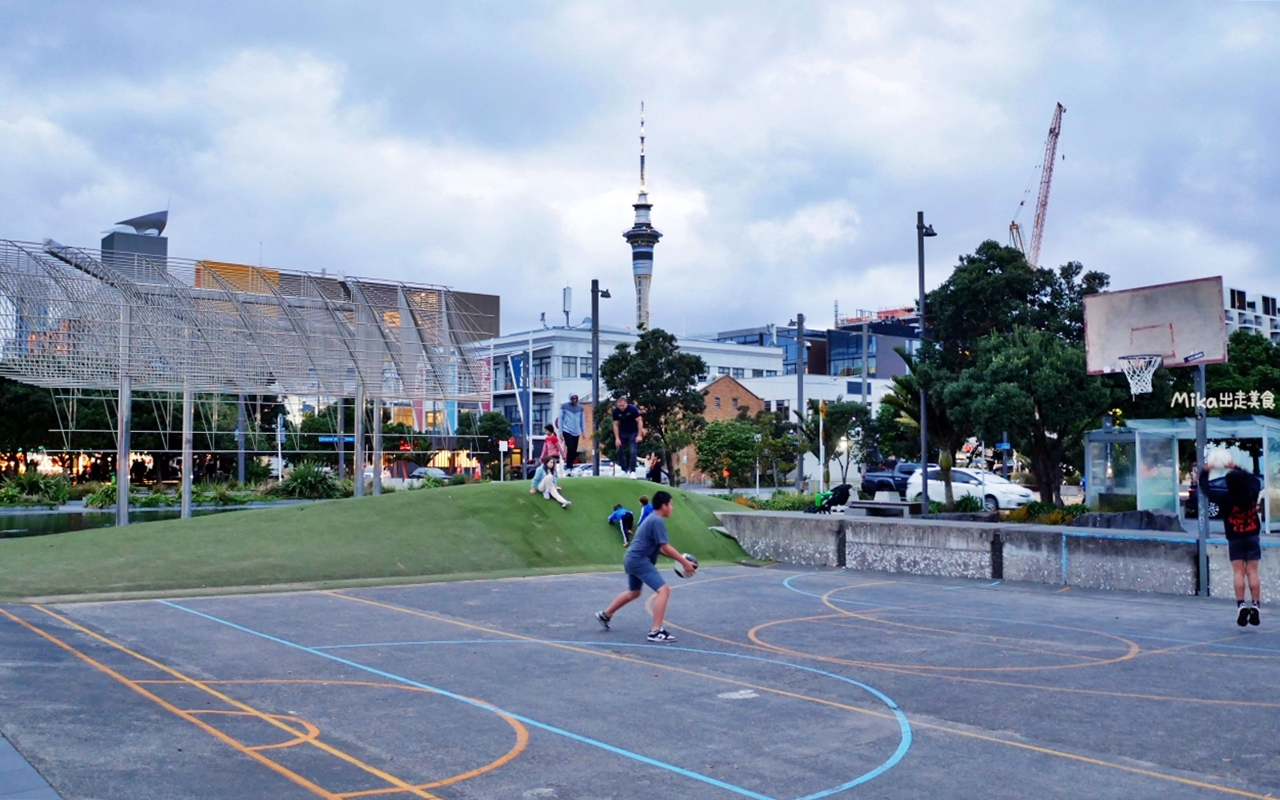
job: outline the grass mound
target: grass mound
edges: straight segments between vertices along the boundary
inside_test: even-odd
[[[435,576],[495,577],[619,567],[624,552],[617,527],[605,522],[617,502],[638,513],[637,496],[660,490],[655,484],[624,479],[565,479],[561,490],[574,505],[567,510],[528,492],[528,481],[478,484],[199,517],[0,541],[0,597],[5,598],[376,580],[412,579]],[[737,543],[707,529],[716,523],[713,510],[742,510],[730,502],[677,491],[668,528],[673,546],[696,555],[703,564],[736,561],[746,556]]]

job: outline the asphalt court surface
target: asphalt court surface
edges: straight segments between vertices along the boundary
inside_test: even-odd
[[[607,633],[592,618],[625,584],[617,573],[298,593],[0,608],[0,730],[64,798],[768,798],[772,800],[867,797],[1264,797],[1280,793],[1280,635],[1266,607],[1261,627],[1237,628],[1231,605],[1206,600],[869,573],[732,567],[705,569],[690,581],[675,579],[667,626],[680,640],[667,646],[647,644],[648,615],[638,602],[621,610]]]

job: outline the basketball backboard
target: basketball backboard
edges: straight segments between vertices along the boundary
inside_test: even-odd
[[[1088,374],[1102,374],[1122,371],[1121,358],[1126,356],[1160,355],[1166,368],[1193,366],[1227,361],[1227,347],[1222,280],[1221,276],[1090,295],[1084,297],[1085,334]]]

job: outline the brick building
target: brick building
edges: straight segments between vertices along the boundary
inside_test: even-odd
[[[765,408],[764,401],[731,376],[723,375],[705,386],[701,391],[706,399],[706,408],[703,417],[709,422],[713,422],[737,419],[744,409],[748,417],[754,418],[756,414]],[[710,481],[710,476],[695,469],[697,455],[695,446],[689,446],[676,455],[676,466],[680,473],[687,481],[697,483]]]

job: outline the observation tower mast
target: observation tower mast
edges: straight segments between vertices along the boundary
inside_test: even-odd
[[[622,234],[632,248],[632,264],[636,295],[636,328],[640,331],[648,330],[650,321],[650,290],[653,268],[653,249],[662,235],[650,222],[650,210],[653,206],[649,203],[646,185],[645,152],[644,105],[642,100],[640,123],[640,185],[637,202],[633,205],[635,216],[633,227]]]

